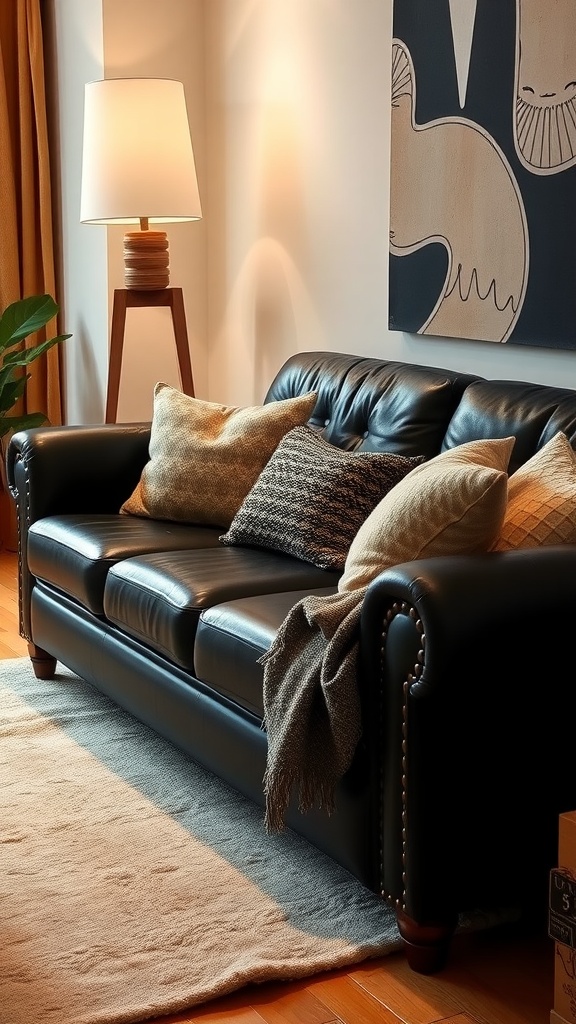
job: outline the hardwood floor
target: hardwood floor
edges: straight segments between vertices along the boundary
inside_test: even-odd
[[[401,953],[366,962],[355,967],[299,981],[248,987],[233,995],[204,1005],[181,1015],[161,1018],[163,1024],[327,1024],[495,1024],[548,1024],[553,1000],[553,944],[544,932],[523,934],[513,927],[460,937],[456,940],[448,967],[440,975],[425,977],[411,973]],[[0,659],[27,656],[27,644],[19,637],[15,553],[0,550]]]
[[[0,658],[11,658],[27,656],[28,652],[26,641],[20,638],[18,624],[17,573],[17,558],[16,554],[0,548]]]

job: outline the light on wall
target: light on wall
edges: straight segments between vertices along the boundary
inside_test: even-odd
[[[139,225],[140,230],[127,232],[124,237],[125,284],[127,289],[146,291],[166,288],[170,282],[167,232],[149,229],[151,224],[198,220],[202,215],[183,84],[175,80],[142,78],[103,80],[85,84],[85,97],[80,221],[84,223]]]

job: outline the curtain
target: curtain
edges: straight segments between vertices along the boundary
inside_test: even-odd
[[[34,294],[49,294],[59,301],[55,291],[55,261],[53,241],[52,201],[48,137],[42,25],[40,0],[0,0],[0,310],[17,299]],[[30,379],[17,412],[43,412],[51,424],[62,424],[62,402],[60,346],[56,345],[29,367]],[[60,332],[53,320],[43,331],[26,340],[31,344]],[[3,513],[0,525],[0,547],[10,527]]]

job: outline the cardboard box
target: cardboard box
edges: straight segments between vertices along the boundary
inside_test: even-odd
[[[554,976],[554,1006],[551,1015],[551,1024],[576,1024],[576,876],[576,810],[559,815],[558,870],[551,872],[550,885],[550,902],[549,933],[555,940]]]

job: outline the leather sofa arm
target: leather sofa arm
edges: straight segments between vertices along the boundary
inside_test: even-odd
[[[9,443],[6,464],[8,485],[13,496],[25,515],[27,525],[45,516],[82,512],[115,513],[137,484],[143,467],[148,460],[150,423],[131,423],[88,426],[51,426],[25,430],[14,434]]]
[[[361,655],[365,736],[372,778],[377,787],[381,889],[394,903],[415,921],[439,921],[462,908],[463,898],[472,907],[518,906],[526,901],[546,907],[548,869],[555,864],[558,814],[576,806],[573,738],[576,706],[572,637],[576,612],[576,545],[411,561],[386,570],[368,587],[361,616]]]
[[[13,435],[8,446],[6,465],[8,486],[15,500],[18,520],[18,546],[19,630],[22,637],[31,640],[30,601],[33,584],[26,557],[28,529],[34,522],[47,516],[80,513],[106,514],[118,512],[122,503],[132,492],[148,459],[150,423],[133,423],[90,426],[50,426],[24,430]]]
[[[511,631],[521,628],[523,636],[528,624],[546,622],[552,616],[560,616],[569,636],[571,623],[566,621],[568,610],[576,611],[576,544],[462,556],[447,556],[407,562],[386,570],[375,579],[368,589],[363,605],[361,627],[366,639],[373,638],[373,629],[381,630],[382,620],[389,612],[392,605],[402,602],[415,608],[424,625],[427,644],[426,671],[420,680],[419,686],[441,686],[443,676],[437,677],[434,668],[437,660],[443,671],[472,644],[492,645],[500,633],[516,648],[519,637]],[[546,642],[540,627],[532,642]]]

